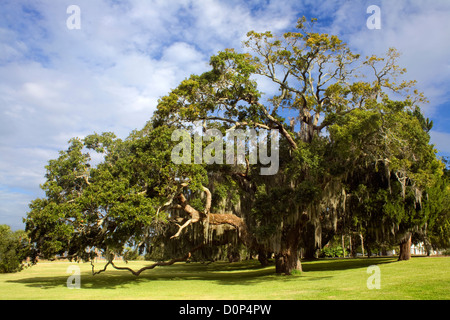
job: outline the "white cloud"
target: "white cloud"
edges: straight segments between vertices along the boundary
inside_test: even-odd
[[[35,191],[36,186],[44,182],[45,166],[48,160],[58,156],[57,152],[37,147],[12,147],[2,146],[0,149],[2,156],[0,159],[0,181],[4,182],[7,181],[12,188],[17,188],[25,190],[29,192]]]
[[[450,10],[450,1],[384,1],[377,2],[381,9],[381,30],[369,30],[366,26],[366,19],[371,15],[366,13],[367,8],[372,2],[357,2],[349,1],[338,7],[334,14],[335,19],[330,32],[342,35],[352,48],[363,56],[375,54],[384,54],[389,47],[396,47],[401,54],[399,65],[407,68],[406,78],[418,80],[418,89],[423,91],[430,100],[430,104],[423,107],[428,116],[436,115],[437,107],[449,99],[448,90],[444,84],[450,79],[450,42],[445,40],[445,35],[450,34],[450,21],[448,17]]]
[[[28,205],[30,201],[30,196],[16,190],[6,190],[0,188],[0,202],[8,205],[0,206],[0,224],[8,224],[13,230],[22,229],[24,228],[22,221],[22,218],[26,217],[26,213],[28,209]]]
[[[74,136],[84,136],[93,132],[113,131],[123,139],[131,130],[141,128],[150,118],[159,99],[192,73],[198,74],[207,70],[210,56],[225,48],[240,48],[248,30],[282,32],[292,28],[299,16],[305,15],[324,19],[324,29],[341,33],[353,47],[364,53],[381,52],[393,45],[403,51],[402,62],[406,65],[412,78],[418,79],[422,88],[432,100],[432,105],[437,106],[448,98],[445,85],[449,79],[450,44],[442,39],[442,35],[450,33],[448,19],[449,5],[447,1],[381,1],[383,23],[380,32],[372,32],[365,27],[366,7],[372,2],[292,0],[286,1],[269,0],[229,1],[209,0],[99,1],[77,0],[76,4],[81,8],[81,30],[70,30],[66,28],[67,7],[74,3],[68,0],[57,1],[47,0],[33,2],[21,0],[3,2],[0,16],[0,133],[0,198],[4,200],[0,211],[0,223],[8,223],[21,205],[20,220],[27,208],[23,199],[32,199],[41,194],[38,185],[42,182],[47,160],[57,157],[57,151],[67,147],[67,141]],[[448,140],[438,133],[434,138],[441,149],[448,149]],[[263,82],[260,87],[268,92],[274,89],[271,83]]]
[[[448,132],[443,132],[431,130],[430,133],[431,139],[431,143],[435,144],[438,151],[439,152],[445,154],[446,156],[450,156],[450,133]]]

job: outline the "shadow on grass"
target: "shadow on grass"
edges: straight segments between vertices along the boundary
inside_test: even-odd
[[[112,268],[103,273],[93,276],[90,271],[85,271],[81,273],[81,289],[107,289],[126,288],[127,286],[156,281],[210,281],[229,285],[238,284],[243,285],[250,284],[265,278],[267,276],[274,275],[274,271],[272,267],[263,267],[258,263],[254,262],[228,263],[217,262],[209,265],[197,263],[178,263],[170,266],[160,267],[143,272],[141,275],[136,277],[127,271],[120,271]],[[52,276],[36,276],[11,280],[5,282],[22,284],[29,287],[44,289],[63,288],[67,288],[67,280],[71,274],[64,275],[60,275],[66,270],[62,269],[58,275]]]
[[[133,276],[123,275],[117,276],[105,275],[93,277],[91,274],[83,273],[81,275],[81,289],[112,289],[125,287],[131,283],[139,282],[143,280]],[[61,288],[67,288],[67,280],[70,275],[65,276],[41,277],[33,277],[14,280],[9,280],[6,282],[15,283],[19,283],[32,288],[48,289]]]
[[[391,263],[397,261],[397,257],[377,257],[375,258],[359,258],[355,259],[347,258],[325,259],[314,260],[310,261],[306,261],[302,263],[302,268],[304,272],[313,271],[327,271],[346,270],[351,269],[366,268],[372,265],[378,265]]]
[[[368,258],[363,259],[331,259],[311,261],[307,261],[302,264],[304,274],[315,272],[315,276],[302,277],[301,275],[289,276],[277,275],[273,264],[263,268],[257,261],[247,261],[235,263],[218,262],[207,265],[198,263],[181,263],[146,271],[137,277],[126,271],[110,269],[103,273],[94,276],[88,271],[81,273],[81,289],[108,289],[125,288],[132,285],[157,281],[200,281],[215,282],[221,285],[250,285],[258,282],[271,281],[290,281],[294,280],[317,281],[334,277],[326,273],[332,271],[362,268],[366,268],[371,265],[376,265],[395,262],[393,258]],[[45,289],[60,288],[66,288],[69,274],[54,276],[37,276],[6,281],[12,283],[19,283],[29,287]]]

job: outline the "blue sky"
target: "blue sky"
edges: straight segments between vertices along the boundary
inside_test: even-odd
[[[10,224],[14,229],[23,228],[22,219],[27,214],[29,201],[44,195],[38,186],[44,182],[45,166],[49,160],[57,157],[58,151],[66,148],[68,139],[76,136],[82,137],[94,132],[114,131],[122,139],[132,130],[142,128],[155,109],[157,100],[190,74],[198,74],[207,70],[209,57],[218,51],[227,48],[241,49],[241,44],[248,30],[282,32],[292,29],[299,16],[318,17],[320,31],[338,35],[356,52],[366,55],[383,53],[390,47],[395,47],[402,53],[400,64],[408,69],[408,78],[417,80],[419,88],[431,102],[423,108],[425,115],[433,120],[432,140],[443,155],[450,156],[450,108],[448,84],[450,80],[450,0],[345,1],[283,0],[231,0],[158,0],[154,1],[72,0],[2,0],[0,14],[0,224]],[[371,4],[381,7],[381,30],[370,30],[366,27],[367,9]],[[69,16],[67,9],[71,4],[80,7],[80,29],[68,29],[66,23]]]

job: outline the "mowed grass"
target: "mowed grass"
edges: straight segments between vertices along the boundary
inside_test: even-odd
[[[48,299],[52,300],[97,299],[142,299],[187,300],[193,299],[212,300],[232,299],[249,300],[281,299],[285,300],[302,299],[364,299],[413,299],[417,300],[438,299],[450,300],[450,257],[414,257],[408,261],[396,261],[396,257],[390,258],[375,258],[320,260],[303,262],[303,273],[291,276],[275,275],[274,265],[263,267],[256,261],[247,261],[236,263],[217,262],[208,265],[199,263],[180,263],[145,271],[137,278],[128,272],[110,269],[103,273],[93,276],[90,263],[50,262],[42,262],[19,273],[9,274],[0,274],[0,299]],[[67,289],[67,279],[71,275],[67,270],[72,264],[81,268],[81,289]],[[380,269],[380,289],[368,289],[367,284],[368,279],[372,274],[366,273],[370,265],[377,265]],[[144,261],[128,262],[128,267],[139,268],[149,263]],[[103,268],[102,263],[97,263],[96,270]],[[118,265],[126,265],[122,261]]]

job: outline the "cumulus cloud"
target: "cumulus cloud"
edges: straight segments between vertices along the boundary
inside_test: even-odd
[[[450,21],[448,17],[450,10],[450,1],[415,1],[411,0],[397,1],[381,0],[383,1],[348,1],[342,4],[332,0],[319,13],[324,15],[333,16],[333,23],[325,28],[331,33],[340,35],[355,51],[363,56],[375,54],[382,55],[391,47],[395,47],[401,54],[398,65],[407,69],[406,78],[418,80],[418,89],[423,91],[430,101],[429,105],[424,106],[425,113],[429,116],[436,116],[440,106],[448,101],[450,97],[448,90],[443,84],[450,78],[450,42],[446,41],[446,35],[450,34]],[[366,20],[370,15],[366,10],[372,4],[378,5],[381,10],[381,30],[371,30],[366,27]]]
[[[401,62],[407,67],[412,78],[418,79],[422,89],[433,100],[430,115],[435,115],[448,98],[448,92],[444,84],[448,82],[450,46],[442,37],[450,32],[447,19],[450,9],[447,1],[376,1],[248,0],[176,0],[72,1],[66,0],[18,1],[8,0],[3,2],[0,14],[0,161],[0,223],[7,223],[19,228],[27,210],[26,203],[42,194],[38,185],[43,182],[47,160],[57,157],[58,150],[67,148],[67,141],[74,136],[82,137],[93,132],[112,131],[124,139],[132,129],[140,129],[151,116],[160,97],[166,94],[182,80],[192,74],[198,74],[207,70],[210,56],[225,48],[240,48],[248,30],[282,32],[291,30],[299,16],[320,18],[319,30],[339,34],[356,50],[366,54],[385,51],[389,46],[397,46],[403,53]],[[366,7],[377,2],[382,9],[382,30],[366,29]],[[81,29],[69,30],[66,25],[68,5],[78,5],[81,13]],[[445,129],[435,120],[439,133],[433,135],[437,145],[444,151],[447,146]],[[262,91],[274,90],[270,83],[261,82]]]
[[[449,144],[450,138],[450,133],[448,132],[443,132],[432,130],[430,133],[431,139],[431,143],[433,143],[438,151],[439,152],[448,157],[450,157],[450,142]]]
[[[57,157],[58,150],[65,149],[69,139],[75,136],[83,137],[93,132],[113,131],[122,139],[132,130],[141,128],[151,116],[159,98],[164,95],[192,73],[201,73],[207,70],[209,57],[217,51],[229,47],[239,47],[245,33],[250,29],[261,28],[284,28],[295,14],[284,15],[282,9],[271,12],[273,6],[270,2],[252,12],[257,3],[213,1],[106,1],[54,1],[44,0],[39,2],[19,1],[8,1],[2,4],[0,20],[0,133],[2,138],[0,142],[0,175],[3,198],[8,199],[7,194],[16,195],[23,200],[42,195],[38,185],[44,181],[45,167],[48,160]],[[27,201],[4,202],[0,210],[0,223],[9,223],[17,226],[27,210],[26,206],[17,209]],[[69,17],[66,9],[73,3],[80,8],[81,28],[72,30],[67,28],[66,21]],[[12,211],[16,211],[15,221],[11,221]]]

